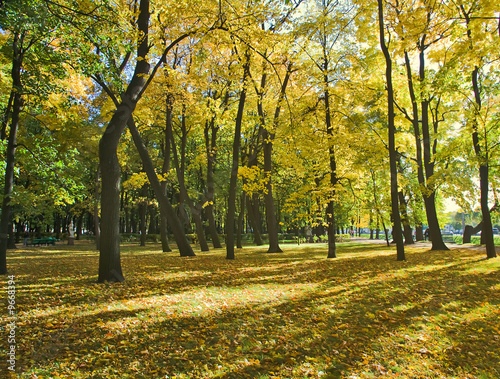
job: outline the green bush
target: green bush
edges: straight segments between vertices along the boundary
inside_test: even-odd
[[[481,243],[480,244],[481,237],[479,236],[472,236],[471,239],[471,244],[476,245],[480,245]],[[463,236],[461,235],[455,235],[454,238],[454,242],[458,244],[463,244]],[[497,247],[500,243],[500,236],[494,236],[494,242]]]

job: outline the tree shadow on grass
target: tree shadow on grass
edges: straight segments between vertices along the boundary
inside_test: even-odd
[[[365,371],[366,375],[382,376],[399,369],[405,371],[410,359],[425,360],[435,365],[421,370],[424,376],[456,376],[457,371],[477,376],[491,360],[481,361],[482,349],[470,367],[463,367],[463,353],[476,352],[494,329],[494,313],[482,317],[477,308],[487,302],[498,308],[498,271],[473,273],[480,264],[477,253],[468,251],[456,254],[445,252],[410,252],[408,262],[396,262],[391,255],[363,256],[334,260],[322,260],[306,253],[294,258],[284,258],[279,262],[252,258],[250,253],[239,262],[210,261],[213,257],[180,262],[167,259],[173,273],[182,272],[182,277],[165,280],[149,279],[135,270],[128,284],[89,286],[83,278],[73,285],[39,289],[39,297],[46,298],[37,304],[35,297],[26,297],[21,307],[27,313],[31,307],[41,307],[39,314],[23,320],[19,327],[21,352],[19,368],[28,374],[34,370],[93,378],[124,377],[151,378],[182,373],[190,377],[256,378],[274,373],[287,378],[317,377],[320,370],[328,377],[340,377]],[[282,296],[245,301],[248,289],[263,284],[263,293],[281,285],[289,291],[299,288],[294,297],[285,291]],[[35,271],[32,280],[47,279],[59,272],[68,277],[65,267],[75,269],[84,262],[74,257],[75,261],[54,271]],[[136,261],[149,266],[149,276],[162,275],[166,272],[155,256],[145,255]],[[227,291],[220,299],[197,298],[197,293],[203,294],[208,282],[214,294]],[[164,294],[177,295],[177,303],[165,308],[162,303]],[[498,355],[500,348],[496,342],[488,344],[491,353]],[[477,340],[468,338],[470,329],[474,329]],[[213,304],[213,309],[201,306],[203,301]],[[426,325],[439,326],[440,330],[427,330]],[[240,301],[228,305],[232,295]],[[141,300],[130,306],[128,299]],[[439,340],[447,340],[447,345],[439,346]],[[56,312],[42,312],[52,307]]]

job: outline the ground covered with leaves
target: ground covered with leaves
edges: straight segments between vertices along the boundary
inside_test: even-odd
[[[471,249],[432,252],[425,248],[406,248],[407,262],[397,262],[394,249],[379,245],[350,243],[340,245],[337,259],[326,259],[326,245],[285,245],[283,254],[265,254],[265,248],[248,247],[236,252],[236,261],[226,261],[224,249],[200,254],[196,257],[184,258],[161,252],[159,246],[123,246],[122,262],[126,283],[96,284],[98,253],[83,243],[72,246],[38,247],[9,252],[8,262],[10,274],[15,275],[17,318],[16,340],[17,348],[16,378],[361,378],[380,377],[425,378],[500,378],[500,259],[484,260],[485,253]],[[2,298],[6,299],[6,279],[2,277]],[[4,358],[0,370],[7,372]],[[1,347],[5,358],[5,342]]]

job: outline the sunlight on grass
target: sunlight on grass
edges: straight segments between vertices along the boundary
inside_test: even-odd
[[[437,377],[444,378],[500,378],[500,336],[498,321],[500,317],[500,260],[484,260],[481,252],[463,249],[447,252],[430,252],[419,247],[407,248],[407,262],[396,262],[394,249],[381,245],[343,244],[338,250],[339,259],[326,259],[326,245],[285,245],[285,253],[268,255],[265,248],[246,247],[237,251],[236,261],[226,261],[223,250],[202,253],[188,259],[161,253],[157,245],[146,251],[132,245],[125,246],[122,253],[126,283],[95,284],[98,258],[78,245],[73,252],[67,247],[27,249],[9,256],[9,269],[16,277],[18,312],[18,377],[111,378],[303,378]]]

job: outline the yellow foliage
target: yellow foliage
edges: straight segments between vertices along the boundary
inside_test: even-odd
[[[146,173],[142,172],[138,173],[135,173],[127,180],[123,183],[123,188],[128,190],[133,189],[137,189],[142,188],[147,182],[148,184],[148,179]]]
[[[268,182],[268,179],[265,175],[263,170],[256,166],[249,167],[245,166],[238,169],[238,177],[243,180],[243,187],[244,191],[250,194],[256,193],[262,191],[266,192],[266,186]]]

